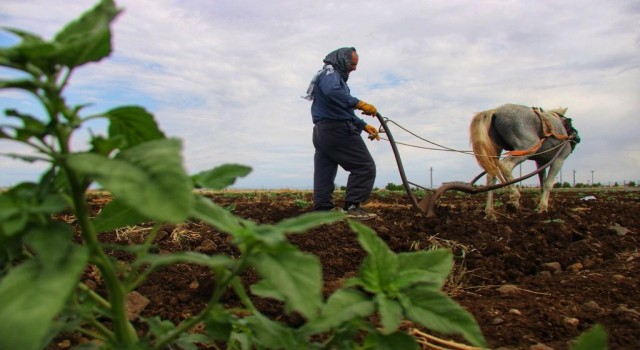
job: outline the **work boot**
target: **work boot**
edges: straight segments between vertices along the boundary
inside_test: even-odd
[[[366,212],[366,211],[359,206],[357,205],[350,205],[347,210],[342,210],[343,213],[346,214],[347,218],[363,221],[370,220],[375,218],[378,216],[375,214]]]

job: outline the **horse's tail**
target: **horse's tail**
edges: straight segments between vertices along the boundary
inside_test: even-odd
[[[479,165],[489,174],[497,177],[502,182],[506,181],[499,165],[499,147],[490,139],[489,131],[495,110],[495,109],[477,113],[472,119],[470,127],[470,140],[474,154]]]

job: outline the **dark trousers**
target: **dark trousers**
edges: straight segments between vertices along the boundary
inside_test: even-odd
[[[315,148],[314,161],[314,210],[328,210],[334,207],[332,196],[335,186],[335,180],[339,166],[349,173],[345,199],[345,203],[360,203],[368,199],[372,191],[376,175],[376,168],[375,163],[356,127],[350,123],[337,121],[323,121],[314,125],[313,134],[313,143]]]

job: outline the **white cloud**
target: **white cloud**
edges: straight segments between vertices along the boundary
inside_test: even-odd
[[[473,114],[508,102],[550,108],[565,106],[584,140],[565,163],[565,174],[573,170],[587,178],[594,169],[596,182],[636,180],[640,177],[640,125],[637,121],[640,91],[640,7],[633,1],[464,1],[341,1],[307,2],[281,0],[269,1],[213,1],[130,0],[117,2],[125,10],[114,24],[114,52],[108,60],[79,69],[72,79],[69,99],[75,103],[92,102],[94,110],[106,110],[122,104],[140,103],[154,114],[167,134],[184,138],[186,167],[193,173],[230,161],[251,165],[255,171],[237,185],[256,188],[309,187],[312,182],[313,152],[308,102],[300,98],[327,53],[341,46],[355,46],[360,54],[360,65],[348,81],[354,95],[377,106],[382,114],[427,139],[455,149],[469,150],[467,126]],[[64,24],[95,3],[91,1],[4,0],[0,6],[2,25],[22,28],[49,38]],[[399,146],[409,179],[428,186],[429,169],[433,167],[434,187],[445,181],[469,180],[481,171],[472,156]],[[378,165],[377,187],[401,181],[388,143],[367,143]],[[0,186],[15,183],[26,171],[14,162],[3,162]],[[14,93],[0,92],[0,107],[13,106],[17,101]],[[400,130],[392,129],[399,141],[428,146]],[[337,183],[346,184],[346,175],[341,172]],[[363,117],[376,126],[377,120]]]

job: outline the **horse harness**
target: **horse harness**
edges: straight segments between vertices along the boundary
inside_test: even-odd
[[[505,152],[506,155],[513,156],[524,156],[534,154],[542,145],[544,141],[550,137],[553,137],[561,141],[572,140],[572,152],[576,144],[580,142],[580,139],[577,133],[577,130],[572,127],[571,119],[564,116],[556,112],[552,112],[552,114],[560,119],[567,133],[567,135],[560,134],[553,132],[553,128],[549,119],[542,108],[538,107],[532,107],[532,111],[539,117],[542,125],[542,132],[543,134],[539,141],[527,150],[516,150]]]

